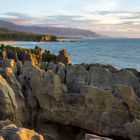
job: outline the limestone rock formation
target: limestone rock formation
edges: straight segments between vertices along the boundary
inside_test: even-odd
[[[65,65],[63,63],[59,62],[57,64],[57,73],[56,71],[57,74],[60,78],[62,83],[65,83],[66,79],[66,72]]]
[[[17,67],[15,62],[14,59],[7,59],[3,61],[2,62],[2,67],[3,69],[9,67],[13,70],[13,72],[17,73],[15,72],[17,72]]]
[[[56,59],[58,62],[63,62],[65,64],[70,64],[70,57],[68,55],[66,50],[64,49],[60,51],[59,50],[59,54]]]
[[[35,118],[37,117],[38,122],[36,124],[37,128],[40,132],[44,130],[46,123],[44,123],[49,121],[65,125],[69,124],[73,126],[77,126],[84,129],[100,135],[104,135],[107,136],[111,135],[120,137],[129,138],[129,134],[127,134],[127,130],[124,128],[127,123],[139,118],[140,107],[140,103],[139,99],[134,90],[131,86],[119,84],[113,84],[113,81],[107,91],[104,83],[103,87],[101,82],[96,86],[92,84],[90,86],[86,81],[86,77],[88,77],[88,72],[82,67],[68,65],[66,69],[66,86],[68,86],[69,90],[76,93],[67,92],[61,84],[60,79],[56,74],[49,70],[46,72],[42,71],[28,62],[23,65],[23,72],[20,78],[24,81],[24,85],[29,86],[29,91],[26,93],[30,96],[30,100],[29,104],[34,108],[38,106],[40,110]],[[76,86],[78,82],[85,83],[80,86]],[[34,102],[31,101],[32,98],[36,98]],[[107,86],[110,85],[108,81]],[[104,73],[104,67],[103,70]],[[98,73],[98,71],[95,72]],[[98,85],[101,84],[101,86]]]
[[[44,140],[43,136],[40,135],[33,130],[31,130],[23,128],[18,128],[14,125],[12,124],[8,126],[7,126],[0,130],[0,140]]]
[[[20,83],[18,81],[16,78],[16,77],[11,67],[6,67],[5,69],[1,69],[0,72],[0,73],[6,81],[8,86],[10,86],[10,87],[14,93],[15,99],[16,99],[16,103],[18,106],[17,110],[16,108],[15,116],[17,116],[16,121],[18,124],[18,125],[22,126],[20,125],[25,122],[26,111],[25,104],[25,99],[22,92]],[[5,118],[3,119],[7,119],[9,118]],[[25,114],[22,114],[23,113]]]
[[[65,65],[64,63],[58,62],[41,62],[41,65],[35,65],[30,61],[24,61],[24,63],[20,61],[16,61],[9,59],[5,59],[0,61],[0,120],[5,120],[7,119],[17,125],[34,129],[45,137],[45,139],[56,140],[77,140],[81,140],[85,138],[84,136],[89,133],[117,139],[121,138],[123,139],[140,140],[140,97],[140,79],[139,72],[129,69],[117,70],[110,66],[92,64],[94,65],[82,64],[75,65],[69,64]],[[3,126],[4,122],[0,122],[0,125]],[[96,139],[105,139],[96,137]],[[2,135],[4,139],[6,138]]]
[[[67,73],[66,78],[66,83],[68,87],[68,89],[72,92],[79,92],[80,88],[80,86],[86,83],[87,79],[88,73],[84,68],[85,67],[73,65],[67,65],[66,70]]]
[[[8,119],[5,120],[0,120],[0,129],[2,129],[2,128],[11,124],[13,123]]]
[[[55,66],[57,65],[52,62],[49,62],[48,67],[47,65],[47,70],[52,70],[55,74],[56,72],[57,66]]]
[[[1,58],[2,56],[2,60],[5,60],[7,58],[7,54],[6,50],[3,50],[2,53]]]

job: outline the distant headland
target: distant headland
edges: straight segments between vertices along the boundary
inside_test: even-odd
[[[0,28],[0,41],[31,41],[38,42],[42,41],[47,42],[54,41],[58,41],[58,38],[56,36],[52,35],[35,34],[31,33],[23,32],[15,31],[4,28]]]

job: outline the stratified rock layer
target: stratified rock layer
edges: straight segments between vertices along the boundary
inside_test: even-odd
[[[0,130],[0,140],[44,140],[43,136],[40,135],[33,130],[31,130],[23,128],[17,128],[15,125],[11,124],[8,126],[7,126]]]
[[[80,140],[86,138],[83,136],[87,133],[92,133],[103,136],[117,139],[122,138],[134,140],[140,140],[140,98],[140,79],[139,72],[129,69],[117,70],[111,66],[106,66],[97,64],[65,65],[59,62],[56,63],[52,62],[47,63],[43,62],[40,67],[40,68],[30,61],[24,61],[24,63],[6,63],[14,60],[3,59],[1,64],[7,64],[2,66],[0,70],[0,110],[1,114],[0,119],[3,120],[8,119],[18,125],[30,127],[36,130],[40,133],[44,135],[45,139],[56,140]]]

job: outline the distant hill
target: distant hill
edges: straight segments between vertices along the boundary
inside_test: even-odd
[[[28,32],[38,34],[50,34],[60,37],[64,37],[79,38],[101,38],[104,36],[94,33],[96,32],[93,32],[89,30],[78,29],[72,28],[65,28],[51,27],[47,27],[31,26],[26,26],[16,25],[16,24],[5,21],[0,20],[0,28],[5,28],[11,30],[23,32]]]

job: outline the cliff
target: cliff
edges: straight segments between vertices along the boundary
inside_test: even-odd
[[[0,120],[8,119],[17,125],[17,126],[31,128],[43,135],[45,140],[80,140],[84,139],[88,140],[95,139],[108,139],[86,134],[95,134],[100,136],[107,137],[117,140],[139,140],[140,138],[140,73],[133,69],[126,69],[118,70],[110,65],[92,64],[69,64],[70,62],[61,63],[68,58],[65,50],[61,51],[56,57],[55,61],[42,61],[43,59],[38,59],[36,64],[30,59],[20,59],[21,56],[16,58],[9,58],[8,49],[5,48],[2,53],[0,64],[0,104]],[[37,54],[30,50],[36,58]],[[59,59],[62,57],[63,55],[63,59]],[[26,49],[20,48],[27,51]]]

